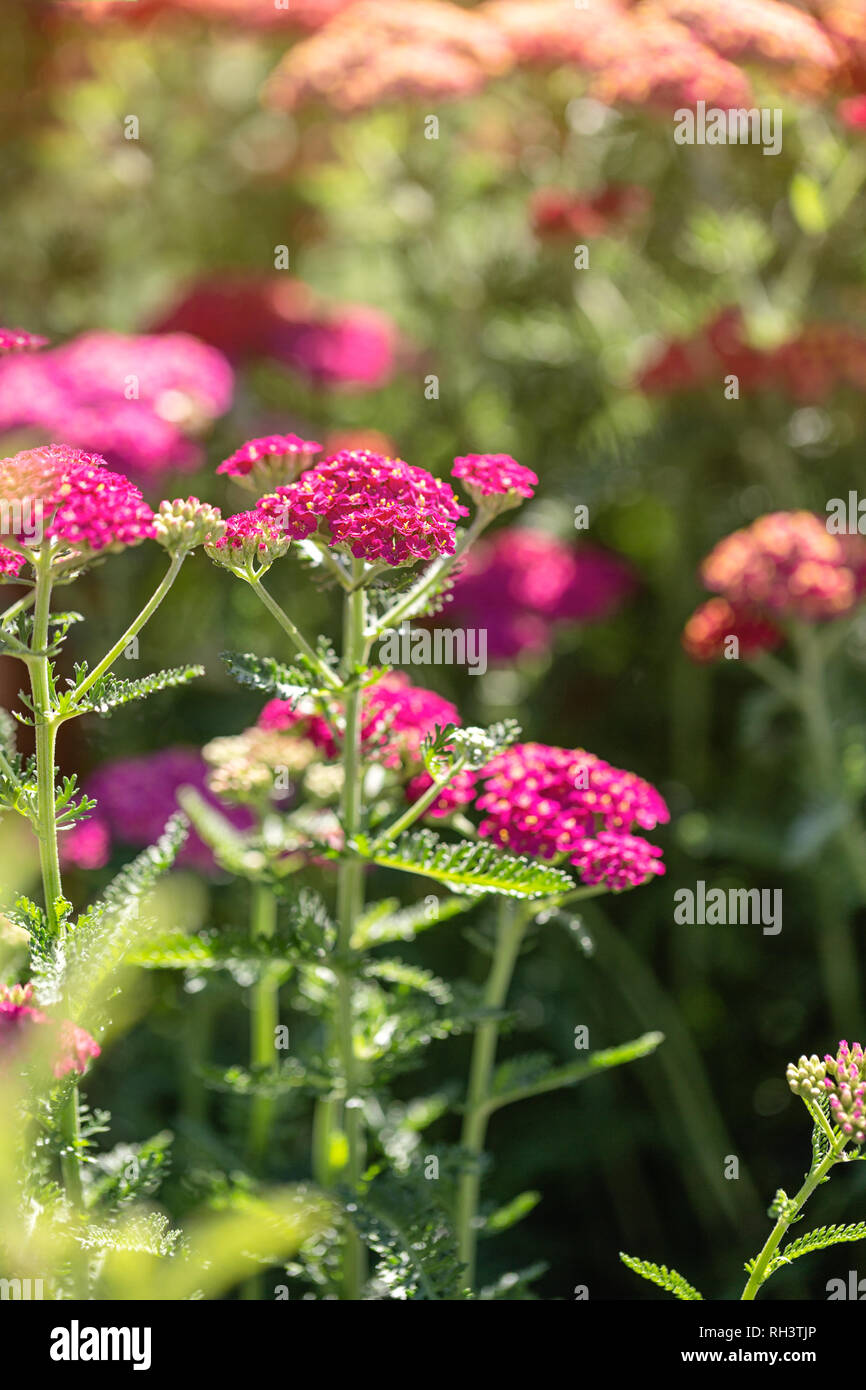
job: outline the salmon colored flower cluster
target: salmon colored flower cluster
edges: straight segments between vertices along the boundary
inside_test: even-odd
[[[362,111],[389,101],[424,98],[441,100],[471,95],[511,67],[511,48],[498,27],[478,12],[442,0],[359,0],[314,36],[290,50],[272,76],[266,89],[266,101],[275,108],[293,110],[311,101],[325,102],[343,112]]]
[[[700,574],[707,589],[722,594],[732,605],[741,605],[778,619],[795,618],[811,621],[841,617],[851,611],[866,591],[866,543],[859,536],[831,535],[822,520],[807,511],[770,513],[721,540],[703,563]]]

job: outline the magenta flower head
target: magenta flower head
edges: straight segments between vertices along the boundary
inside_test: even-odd
[[[294,483],[312,459],[323,447],[317,442],[304,440],[294,434],[269,436],[249,440],[218,466],[217,473],[230,475],[242,486],[260,495],[270,493],[276,488]]]
[[[10,547],[29,556],[47,544],[59,560],[85,563],[97,553],[114,552],[156,535],[153,514],[139,491],[125,476],[110,471],[99,456],[55,444],[28,450],[0,460],[0,522],[3,538],[10,542]],[[0,557],[5,572],[10,573],[9,562]]]
[[[478,832],[508,851],[550,860],[564,858],[574,865],[588,884],[604,883],[614,891],[633,886],[665,870],[653,847],[632,834],[634,826],[648,831],[669,820],[669,810],[656,788],[633,773],[615,768],[585,750],[569,750],[536,743],[517,745],[496,757],[477,774],[487,786],[475,805],[484,814]]]
[[[539,479],[533,471],[517,463],[511,456],[503,454],[474,454],[455,458],[452,475],[463,483],[465,489],[477,506],[492,515],[520,506],[525,499],[532,498]]]
[[[448,485],[421,468],[365,450],[339,452],[302,474],[296,484],[281,488],[258,503],[258,510],[277,524],[289,538],[304,539],[315,534],[330,546],[346,548],[353,556],[374,563],[398,565],[452,553],[455,548],[455,522],[467,514]]]
[[[274,561],[287,553],[291,544],[291,537],[268,516],[258,511],[248,511],[230,516],[205,540],[205,551],[214,562],[240,576],[251,575],[259,577],[268,570]]]
[[[22,330],[4,328],[0,328],[0,354],[6,354],[38,350],[47,345],[49,340]]]
[[[866,543],[859,536],[830,534],[821,519],[806,511],[770,513],[721,540],[704,562],[700,571],[706,588],[722,594],[733,606],[742,605],[771,619],[795,618],[811,622],[846,616],[866,593]]]

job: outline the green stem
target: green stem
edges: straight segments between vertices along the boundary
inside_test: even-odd
[[[180,552],[173,556],[165,576],[151,597],[123,634],[93,670],[89,672],[85,680],[76,691],[72,709],[74,715],[76,706],[98,680],[107,673],[129,643],[142,629],[159,606],[173,584],[180,570],[187,552]]]
[[[63,895],[57,839],[55,773],[56,741],[57,725],[50,713],[51,698],[50,661],[44,653],[48,646],[52,581],[50,552],[44,550],[35,563],[36,575],[35,600],[31,648],[33,654],[27,660],[34,709],[37,774],[37,830],[46,919],[50,931],[55,934],[58,929],[56,902]],[[77,1085],[73,1085],[61,1112],[60,1123],[63,1144],[61,1152],[61,1172],[68,1199],[73,1206],[80,1209],[84,1206],[84,1199],[79,1157],[80,1127]]]
[[[259,1068],[274,1065],[275,1031],[278,1024],[279,980],[275,973],[263,964],[258,978],[252,989],[250,1027],[250,1058],[252,1066]],[[248,1148],[251,1159],[256,1167],[260,1166],[266,1151],[273,1121],[274,1097],[263,1095],[253,1095],[248,1138]],[[276,898],[265,883],[253,883],[252,890],[251,934],[253,940],[273,937],[276,928],[277,910]]]
[[[371,848],[371,854],[394,840],[421,817],[442,791],[462,769],[465,765],[465,758],[458,758],[442,777],[434,781],[425,793],[377,837]]]
[[[264,587],[258,578],[245,573],[245,577],[261,601],[297,648],[307,659],[326,685],[333,689],[339,688],[339,683],[333,674],[317,654],[279,604]]]
[[[488,1119],[489,1093],[496,1053],[499,1025],[493,1020],[479,1025],[474,1038],[467,1098],[461,1137],[461,1147],[476,1159],[472,1171],[463,1172],[459,1181],[457,1201],[457,1233],[459,1258],[466,1266],[466,1282],[473,1288],[475,1280],[477,1233],[476,1225],[480,1191],[480,1177],[476,1169],[484,1149]],[[525,919],[511,899],[500,900],[496,946],[484,996],[485,1007],[498,1010],[504,1005],[525,930]]]
[[[797,653],[799,685],[798,698],[815,785],[828,801],[839,800],[840,758],[831,718],[824,674],[824,654],[815,630],[804,624],[797,626],[792,635]],[[844,1032],[855,1030],[860,1013],[858,960],[848,912],[836,889],[835,876],[822,864],[817,866],[817,874],[825,880],[819,897],[827,906],[818,925],[818,945],[826,989],[837,1026]],[[847,865],[861,901],[866,901],[866,864],[863,829],[855,806],[845,797],[846,820],[835,833],[834,839]]]
[[[337,993],[335,1019],[336,1049],[340,1059],[343,1085],[342,1124],[348,1147],[346,1177],[350,1186],[356,1188],[360,1183],[364,1158],[363,1115],[357,1095],[358,1075],[354,1046],[353,989],[351,938],[363,908],[363,863],[357,858],[344,858],[340,864],[337,889],[338,940],[337,947]],[[345,726],[342,755],[344,780],[341,798],[341,818],[347,846],[360,828],[363,767],[361,752],[361,692],[356,686],[345,695]],[[366,615],[366,592],[359,586],[344,598],[343,665],[344,678],[348,680],[361,656]],[[365,1274],[365,1250],[356,1231],[350,1226],[347,1231],[344,1261],[344,1295],[347,1300],[358,1301]],[[363,561],[354,561],[353,578],[360,578]]]
[[[783,1237],[816,1187],[823,1181],[832,1166],[839,1160],[840,1154],[838,1148],[832,1147],[819,1165],[813,1165],[804,1183],[786,1208],[785,1213],[779,1217],[758,1257],[741,1297],[741,1301],[752,1301],[764,1280],[767,1268]]]

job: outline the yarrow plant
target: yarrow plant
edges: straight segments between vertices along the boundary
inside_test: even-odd
[[[804,1181],[793,1197],[778,1188],[768,1213],[775,1223],[760,1253],[744,1265],[748,1276],[740,1300],[752,1301],[769,1278],[794,1260],[814,1251],[866,1238],[866,1222],[820,1227],[779,1248],[792,1223],[801,1219],[806,1202],[837,1166],[863,1160],[866,1131],[863,1100],[866,1095],[866,1062],[861,1044],[841,1040],[835,1054],[803,1056],[787,1066],[786,1077],[790,1090],[802,1099],[813,1125],[811,1163]],[[700,1300],[703,1296],[675,1270],[621,1253],[620,1259],[634,1272],[684,1301]]]
[[[794,711],[802,727],[810,784],[827,807],[836,807],[826,838],[837,851],[857,901],[866,901],[866,833],[859,810],[859,790],[846,776],[828,685],[828,671],[843,645],[866,593],[866,542],[857,534],[832,534],[815,514],[802,511],[770,513],[722,539],[705,559],[700,570],[704,585],[716,595],[697,609],[684,626],[682,645],[691,659],[702,664],[723,658],[742,661],[768,685],[780,707]],[[836,884],[826,885],[820,909],[818,943],[827,988],[839,1023],[856,1012],[858,971],[855,946],[848,921],[851,906]],[[773,654],[779,649],[791,650],[792,662]]]
[[[109,936],[159,868],[168,865],[184,838],[179,824],[114,897],[73,918],[61,881],[60,837],[85,825],[95,803],[79,791],[75,773],[57,778],[56,743],[58,730],[72,719],[109,710],[196,677],[201,667],[161,671],[134,682],[114,677],[112,669],[128,642],[140,632],[168,592],[190,550],[221,527],[219,513],[193,499],[163,503],[156,515],[126,476],[110,471],[101,457],[62,445],[47,445],[0,460],[0,498],[3,518],[0,562],[5,579],[25,589],[0,617],[0,651],[23,662],[29,677],[29,691],[20,695],[27,712],[15,716],[34,729],[35,755],[25,758],[17,749],[13,720],[4,714],[0,755],[0,803],[29,822],[38,840],[43,892],[42,908],[22,898],[8,913],[28,935],[34,982],[5,992],[0,1003],[4,1019],[3,1047],[27,1025],[47,1023],[43,1008],[59,1006],[72,1016],[61,1024],[62,1053],[54,1077],[76,1079],[101,1051],[89,1028],[99,1035],[107,1020],[93,998],[100,972],[95,964]],[[169,552],[168,571],[147,603],[97,665],[77,664],[72,674],[61,680],[57,662],[70,627],[81,615],[52,610],[53,595],[107,556],[148,540],[157,542]],[[80,1134],[78,1099],[74,1084],[66,1084],[56,1103],[59,1154],[68,1200],[81,1210],[86,1202],[80,1167],[86,1151]]]
[[[209,558],[253,591],[289,642],[288,658],[226,653],[227,668],[242,684],[268,696],[255,726],[205,746],[210,803],[191,785],[178,791],[180,802],[222,870],[250,883],[250,928],[245,940],[179,933],[143,943],[136,959],[152,968],[252,968],[249,1066],[210,1070],[213,1081],[250,1099],[247,1156],[259,1176],[265,1173],[281,1097],[306,1091],[315,1100],[310,1142],[312,1176],[343,1207],[340,1244],[325,1257],[304,1256],[297,1274],[345,1297],[475,1297],[477,1239],[488,1218],[480,1203],[486,1132],[491,1114],[514,1100],[575,1083],[595,1071],[648,1054],[662,1041],[658,1033],[559,1068],[535,1056],[496,1067],[496,1051],[514,967],[533,919],[581,897],[633,889],[663,873],[660,848],[638,835],[668,821],[667,807],[650,783],[587,752],[520,743],[513,721],[487,728],[465,727],[454,704],[370,659],[384,631],[437,610],[468,550],[498,515],[534,495],[538,475],[506,455],[466,455],[452,469],[474,506],[474,516],[446,481],[418,466],[365,449],[343,449],[311,462],[319,447],[288,435],[249,441],[219,468],[260,490],[283,469],[290,479],[265,491],[253,509],[222,519],[203,542]],[[441,1151],[443,1198],[432,1199],[417,1163],[418,1129],[393,1131],[390,1083],[433,1040],[466,1031],[475,1035],[459,1145]],[[486,986],[473,991],[377,951],[490,899],[500,903],[491,923],[491,966]],[[342,650],[304,631],[262,582],[271,569],[294,561],[342,597]],[[279,1062],[274,1045],[283,988],[323,1022],[320,1046]],[[365,900],[376,870],[398,871],[439,888],[414,907]],[[311,864],[334,874],[334,904],[292,884],[295,874]],[[240,808],[252,817],[245,830],[230,818]],[[444,1113],[437,1102],[427,1123]]]

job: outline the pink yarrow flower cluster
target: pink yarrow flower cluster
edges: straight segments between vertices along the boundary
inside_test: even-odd
[[[0,1068],[7,1061],[13,1058],[32,1036],[32,1029],[55,1022],[33,1004],[33,989],[31,985],[0,986]],[[90,1059],[100,1056],[101,1048],[86,1030],[66,1019],[59,1026],[56,1058],[53,1067],[54,1076],[59,1079],[71,1072],[83,1074]]]
[[[356,558],[393,565],[454,553],[456,521],[468,514],[448,485],[425,470],[364,450],[339,452],[306,471],[294,485],[277,489],[258,503],[258,509],[293,539],[304,539],[318,532],[331,546],[346,546]]]
[[[515,746],[493,759],[478,775],[485,787],[475,806],[483,814],[478,833],[510,852],[548,859],[566,858],[589,885],[603,883],[614,891],[635,886],[665,871],[658,849],[631,832],[635,826],[648,831],[669,820],[669,809],[655,788],[637,775],[614,767],[584,750],[571,750],[535,743]]]
[[[321,451],[322,445],[314,441],[307,441],[294,434],[265,436],[249,440],[219,465],[216,471],[220,474],[227,474],[242,483],[260,483],[268,485],[261,490],[270,490],[274,487],[293,483],[315,455]]]
[[[0,460],[0,500],[20,505],[8,507],[8,523],[17,526],[5,533],[19,543],[35,547],[52,541],[85,555],[120,549],[156,535],[153,512],[145,502],[139,489],[122,475],[110,471],[101,457],[62,445],[54,444],[28,450]],[[34,538],[33,527],[38,520],[39,538]]]
[[[452,476],[462,482],[468,494],[478,506],[496,512],[519,506],[524,499],[532,498],[539,481],[537,474],[520,464],[507,454],[472,454],[455,458]]]

